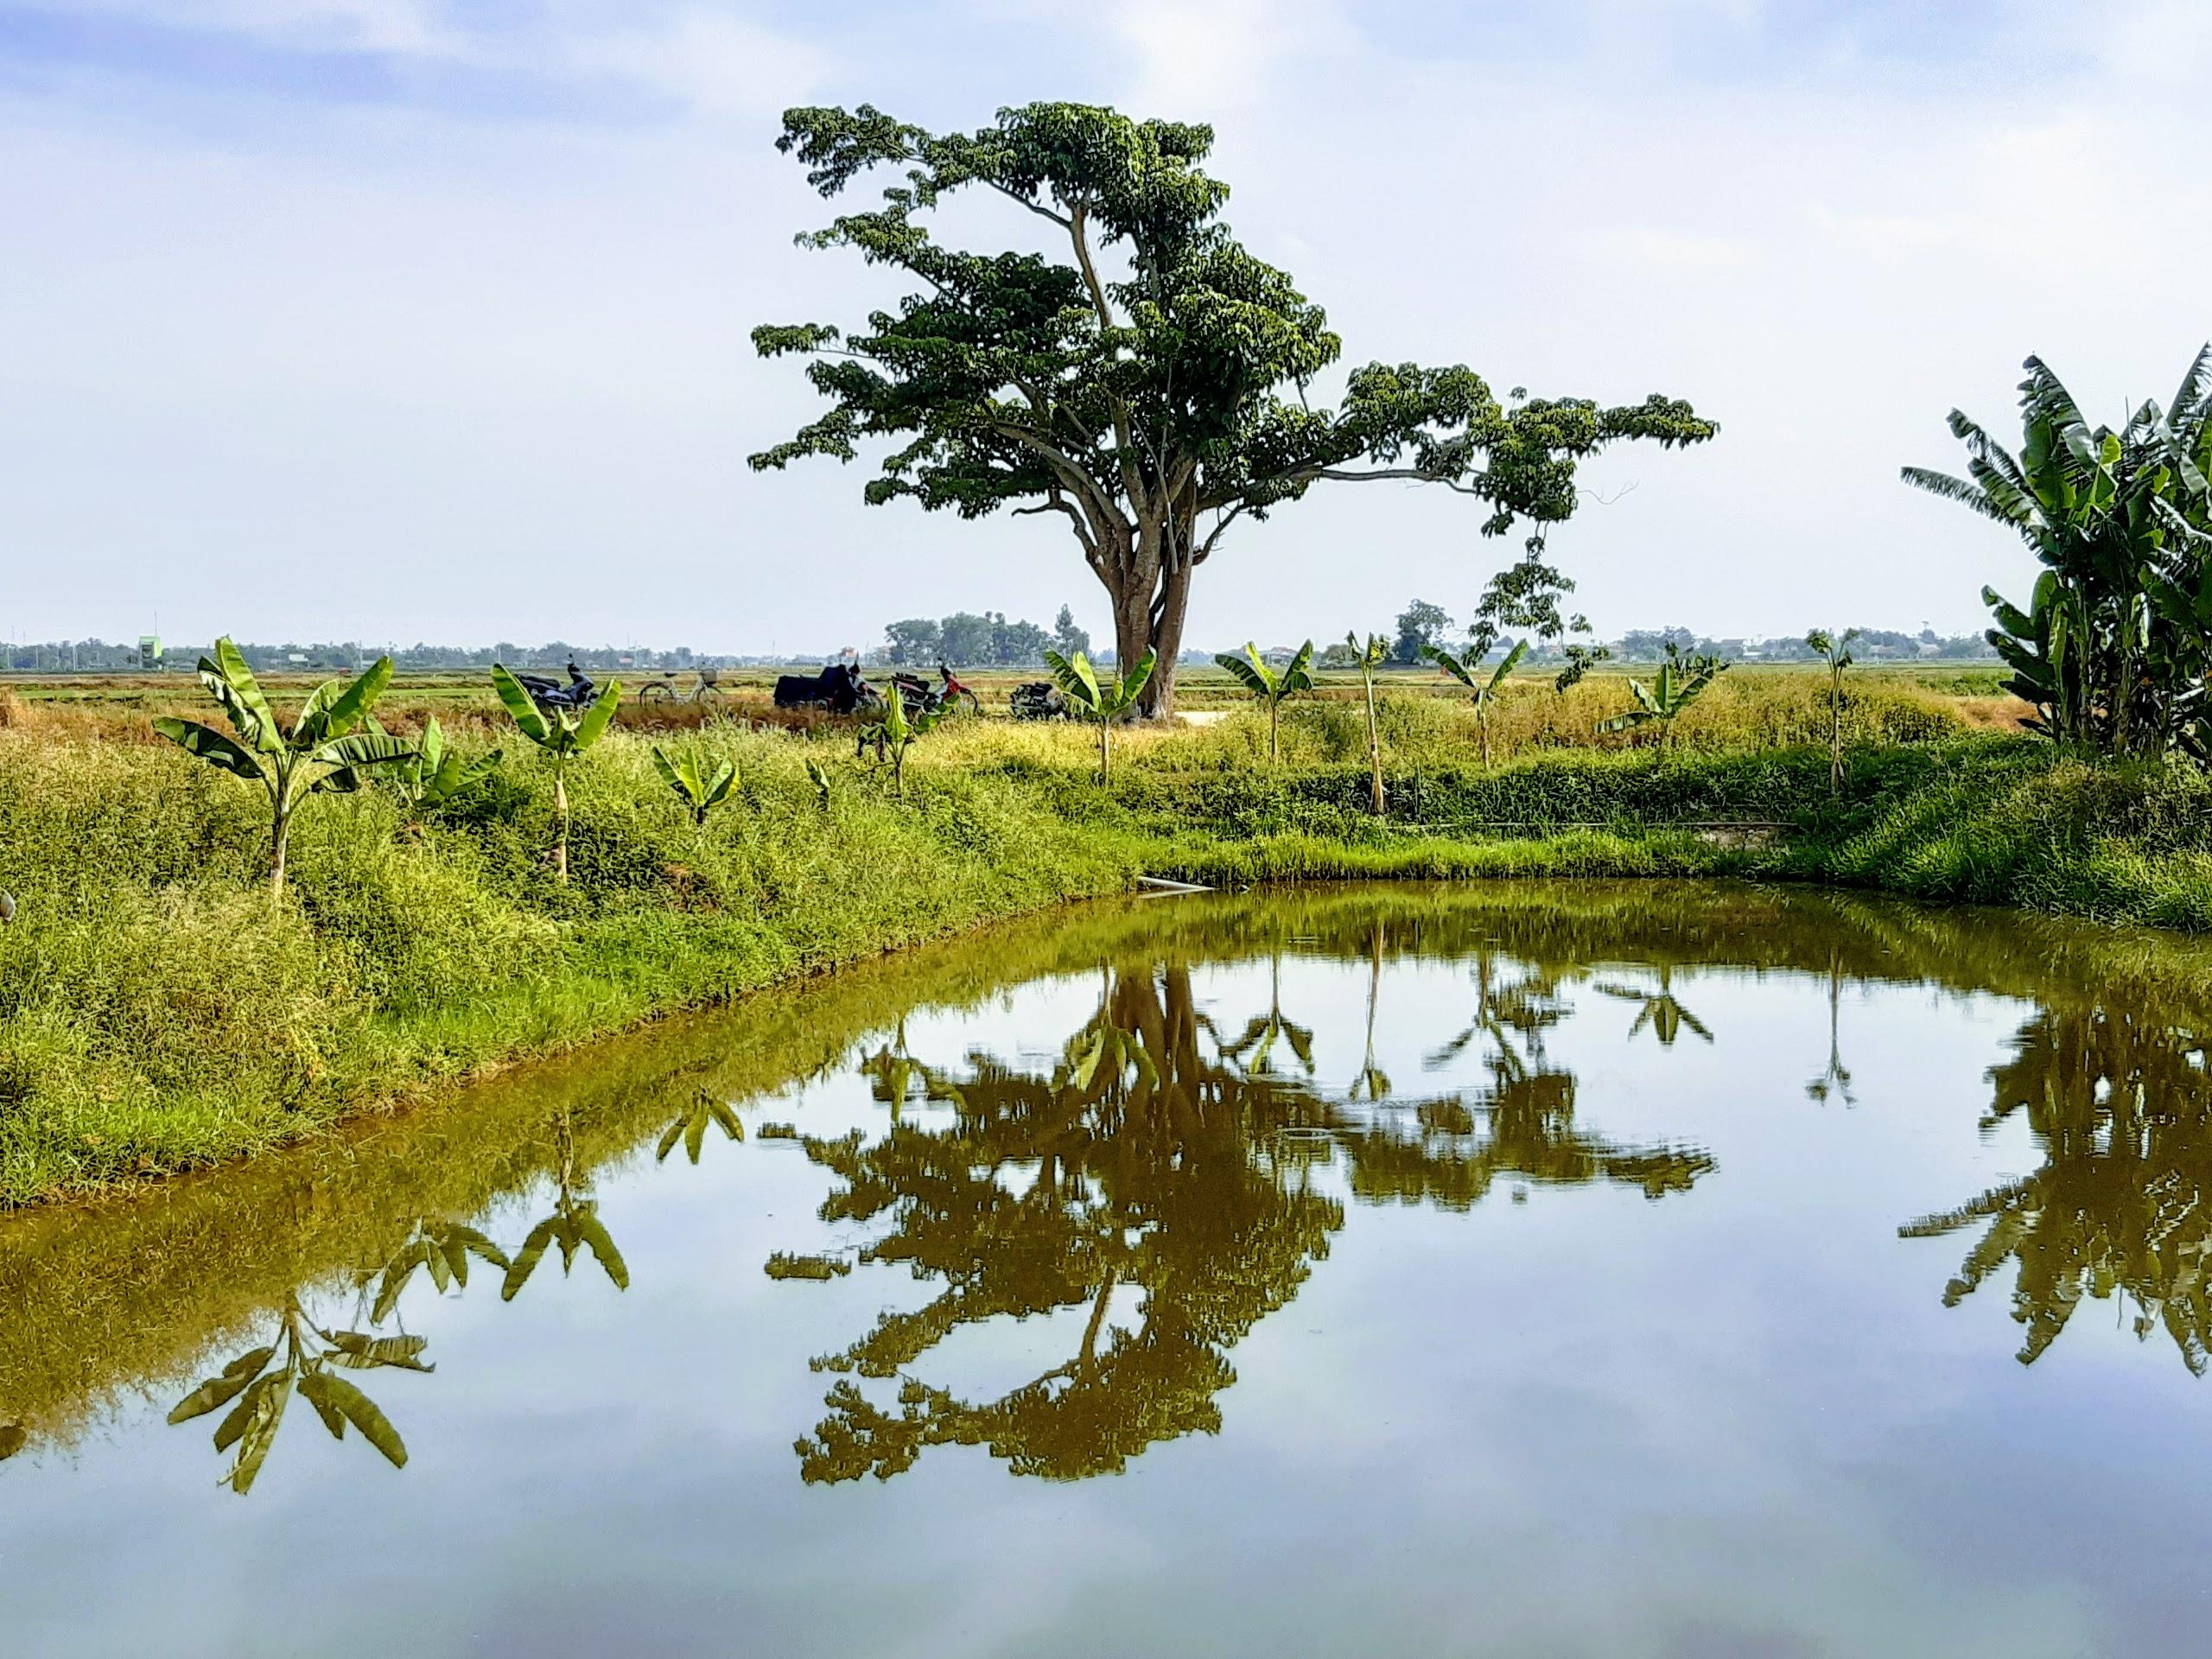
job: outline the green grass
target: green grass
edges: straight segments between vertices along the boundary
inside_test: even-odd
[[[1260,723],[1247,714],[1185,734],[1132,734],[1110,792],[1096,789],[1080,731],[957,724],[917,746],[903,802],[836,741],[721,727],[680,739],[741,763],[740,797],[701,832],[655,776],[643,740],[613,735],[577,772],[570,886],[550,874],[550,790],[531,758],[513,759],[484,795],[416,826],[381,792],[315,800],[295,831],[289,898],[274,907],[263,889],[263,823],[255,791],[170,749],[26,726],[0,731],[0,884],[20,905],[0,939],[0,1203],[25,1203],[227,1160],[517,1058],[555,1052],[652,1018],[1060,901],[1122,889],[1144,871],[1230,885],[1291,879],[1724,874],[1807,880],[2193,929],[2212,929],[2212,785],[2194,771],[2084,765],[2029,740],[1959,735],[1955,725],[1853,749],[1844,799],[1830,801],[1825,752],[1811,746],[1528,749],[1488,772],[1471,765],[1446,703],[1393,707],[1390,820],[1366,812],[1366,772],[1327,704],[1300,710],[1291,762],[1278,772],[1251,758]],[[802,766],[810,755],[836,777],[826,809]]]

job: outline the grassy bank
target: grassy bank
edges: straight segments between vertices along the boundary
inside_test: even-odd
[[[289,899],[273,907],[262,887],[263,821],[253,791],[172,750],[23,721],[0,732],[0,886],[18,899],[16,921],[0,931],[0,1201],[21,1203],[232,1158],[512,1058],[556,1052],[646,1019],[1059,901],[1121,889],[1146,870],[1224,882],[1335,877],[1732,874],[1843,882],[1930,897],[2212,929],[2212,790],[2193,772],[2087,766],[2030,741],[1963,736],[1941,721],[1854,748],[1843,798],[1830,800],[1825,753],[1809,746],[1526,749],[1489,772],[1469,764],[1449,704],[1392,709],[1391,818],[1373,818],[1351,712],[1319,704],[1296,712],[1282,768],[1254,759],[1261,728],[1243,714],[1196,732],[1138,735],[1110,793],[1092,785],[1081,733],[986,722],[936,733],[916,750],[903,799],[853,763],[849,741],[716,728],[680,740],[743,768],[739,798],[704,830],[693,826],[655,774],[643,739],[611,737],[577,776],[572,884],[556,885],[545,864],[552,804],[541,769],[513,755],[488,790],[414,824],[380,791],[318,800],[295,833]],[[830,775],[826,798],[805,769],[811,759]]]

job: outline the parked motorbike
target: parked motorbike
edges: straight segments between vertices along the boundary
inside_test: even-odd
[[[549,713],[560,710],[577,711],[589,706],[596,696],[595,683],[572,661],[567,666],[568,682],[564,684],[549,677],[518,672],[513,677],[541,709]]]
[[[982,715],[979,696],[952,675],[947,666],[941,664],[938,670],[939,683],[932,684],[919,675],[903,672],[893,673],[893,681],[899,687],[903,702],[914,711],[928,714],[951,704],[964,702],[972,714]]]

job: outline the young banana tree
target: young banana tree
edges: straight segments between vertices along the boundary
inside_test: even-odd
[[[1056,686],[1072,714],[1097,724],[1099,734],[1100,785],[1109,782],[1110,760],[1109,735],[1111,725],[1134,708],[1156,667],[1156,653],[1150,648],[1125,674],[1102,675],[1080,650],[1069,658],[1050,650],[1044,656]]]
[[[1264,662],[1253,642],[1248,642],[1244,657],[1219,653],[1215,660],[1267,709],[1269,721],[1270,760],[1280,763],[1279,721],[1281,704],[1289,696],[1314,687],[1311,667],[1314,652],[1313,641],[1308,639],[1279,675]]]
[[[553,771],[557,829],[554,858],[557,878],[564,885],[569,878],[568,851],[570,812],[564,779],[569,765],[598,741],[611,723],[619,703],[620,682],[612,679],[582,715],[569,709],[543,709],[504,665],[493,664],[492,675],[499,696],[522,734],[542,750]]]
[[[334,1437],[342,1440],[349,1424],[395,1467],[404,1467],[409,1457],[403,1440],[380,1409],[339,1370],[391,1368],[426,1373],[435,1369],[419,1358],[428,1339],[420,1336],[378,1337],[365,1332],[327,1331],[315,1325],[293,1296],[283,1312],[276,1341],[240,1355],[181,1399],[168,1415],[169,1424],[180,1424],[232,1404],[213,1437],[217,1452],[238,1451],[224,1482],[240,1496],[247,1494],[265,1460],[294,1392],[306,1398]]]
[[[1374,671],[1389,658],[1391,642],[1380,635],[1369,635],[1363,645],[1355,633],[1348,632],[1345,642],[1353,663],[1361,673],[1364,694],[1371,779],[1372,810],[1379,816],[1388,810],[1383,782]]]
[[[1731,664],[1710,654],[1683,655],[1671,639],[1665,645],[1666,655],[1651,685],[1630,678],[1629,687],[1637,706],[1620,715],[1597,722],[1595,729],[1601,733],[1624,731],[1657,721],[1662,747],[1669,746],[1674,723]]]
[[[499,766],[503,753],[497,749],[468,763],[449,744],[439,721],[433,716],[429,720],[415,751],[372,771],[393,786],[411,819],[419,818],[425,810],[445,804],[481,785]],[[350,770],[332,775],[325,787],[345,791],[356,788],[371,774]],[[372,717],[365,722],[367,731],[378,736],[388,735]]]
[[[295,814],[303,798],[318,792],[351,791],[362,775],[410,759],[415,752],[405,742],[375,729],[359,730],[392,677],[391,659],[383,657],[349,684],[333,680],[315,688],[289,731],[282,724],[241,653],[226,636],[198,664],[199,677],[237,734],[235,739],[200,722],[163,716],[152,721],[155,731],[218,768],[260,785],[267,793],[271,816],[270,863],[271,895],[283,895],[289,831]]]
[[[696,1090],[682,1112],[667,1125],[657,1147],[656,1162],[664,1161],[680,1141],[684,1147],[692,1166],[699,1164],[708,1128],[718,1125],[727,1141],[743,1141],[743,1125],[728,1103],[703,1088]]]
[[[696,755],[689,753],[672,762],[657,745],[651,752],[658,772],[693,817],[695,824],[703,829],[712,810],[728,800],[740,779],[735,763],[725,760],[710,774],[703,774]]]
[[[1830,674],[1831,748],[1831,794],[1840,797],[1843,778],[1841,727],[1842,674],[1854,661],[1849,646],[1860,632],[1855,626],[1838,633],[1819,629],[1809,631],[1805,643],[1826,662]]]
[[[901,689],[893,682],[886,693],[884,712],[881,719],[859,729],[856,754],[874,744],[879,765],[887,764],[892,769],[894,793],[903,798],[903,769],[907,753],[913,742],[959,708],[957,702],[948,702],[933,711],[908,714]]]
[[[1477,713],[1483,765],[1486,770],[1492,763],[1489,717],[1491,702],[1530,647],[1526,639],[1514,645],[1498,664],[1485,674],[1481,666],[1482,651],[1471,650],[1460,658],[1436,646],[1423,646],[1423,654],[1470,690]]]
[[[501,1285],[501,1300],[511,1301],[525,1285],[550,1246],[559,1246],[563,1276],[567,1277],[580,1250],[588,1250],[618,1290],[627,1290],[630,1281],[626,1263],[597,1213],[595,1198],[588,1197],[588,1177],[580,1179],[575,1167],[573,1126],[564,1111],[555,1126],[557,1161],[555,1209],[531,1229],[511,1263]]]

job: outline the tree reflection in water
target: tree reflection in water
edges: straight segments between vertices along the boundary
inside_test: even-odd
[[[1653,1196],[1688,1187],[1712,1162],[1698,1151],[1617,1149],[1574,1130],[1573,1077],[1544,1059],[1541,1031],[1564,1014],[1554,983],[1491,984],[1486,963],[1478,1025],[1459,1048],[1484,1037],[1490,1081],[1468,1094],[1407,1107],[1378,1104],[1372,1037],[1351,1099],[1330,1100],[1313,1081],[1309,1033],[1282,1014],[1278,958],[1268,1010],[1228,1039],[1196,1004],[1187,963],[1106,968],[1097,1007],[1046,1072],[972,1052],[960,1077],[938,1076],[903,1052],[873,1063],[880,1097],[902,1103],[919,1092],[952,1109],[939,1128],[895,1121],[881,1138],[808,1139],[808,1154],[838,1179],[821,1216],[880,1228],[861,1260],[899,1264],[941,1290],[918,1310],[887,1313],[848,1348],[815,1359],[816,1369],[842,1374],[827,1395],[828,1416],[796,1447],[808,1483],[897,1475],[936,1444],[984,1445],[1017,1472],[1067,1480],[1118,1470],[1151,1444],[1222,1427],[1217,1396],[1236,1379],[1227,1354],[1255,1323],[1291,1300],[1345,1218],[1342,1201],[1314,1187],[1313,1167],[1344,1149],[1355,1195],[1465,1207],[1503,1173],[1552,1182],[1628,1181]],[[962,1327],[1064,1311],[1079,1313],[1065,1358],[1000,1394],[970,1400],[916,1376],[913,1368]],[[879,1404],[854,1379],[900,1379],[895,1403]],[[1138,1293],[1134,1330],[1114,1321],[1117,1291]],[[1278,1041],[1292,1049],[1302,1075],[1286,1077],[1269,1064]],[[1370,939],[1370,992],[1381,978],[1381,930]]]
[[[1944,1294],[1945,1306],[1956,1306],[2009,1261],[2018,1264],[2012,1314],[2027,1330],[2018,1358],[2031,1363],[2054,1343],[2083,1297],[2122,1297],[2134,1306],[2133,1329],[2139,1338],[2163,1326],[2192,1372],[2204,1372],[2212,1340],[2212,1297],[2207,1297],[2206,1261],[2212,1249],[2212,1085],[2206,1037],[2125,1009],[2081,1006],[2044,1008],[2015,1038],[2012,1058],[1988,1073],[1995,1090],[1984,1132],[2023,1118],[2044,1160],[2031,1175],[1996,1186],[1961,1208],[1923,1217],[1899,1230],[1906,1238],[1942,1236],[1987,1224]]]

